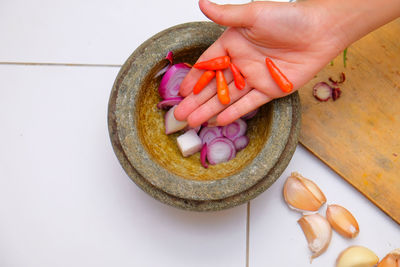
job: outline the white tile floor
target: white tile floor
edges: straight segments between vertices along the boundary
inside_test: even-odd
[[[197,0],[99,1],[60,0],[56,1],[39,0],[35,1],[3,0],[0,4],[0,123],[1,127],[0,136],[0,267],[95,266],[242,266],[309,266],[309,254],[304,236],[296,222],[300,215],[287,208],[282,199],[281,193],[284,180],[291,171],[298,171],[316,181],[327,195],[329,203],[337,202],[349,208],[359,220],[361,231],[360,236],[350,242],[334,233],[331,246],[325,254],[313,261],[312,266],[332,266],[338,253],[351,243],[369,246],[382,258],[389,250],[400,246],[400,227],[318,160],[300,146],[282,177],[267,191],[251,202],[249,214],[246,205],[215,213],[197,213],[181,211],[158,202],[140,190],[125,174],[113,153],[108,134],[106,117],[108,97],[119,68],[110,66],[122,64],[138,45],[158,31],[180,23],[205,19],[197,7]],[[28,63],[74,63],[76,66],[56,66],[14,65],[9,62]],[[221,1],[217,3],[245,3],[246,1]],[[104,66],[77,66],[97,64]],[[248,225],[250,234],[245,238]]]

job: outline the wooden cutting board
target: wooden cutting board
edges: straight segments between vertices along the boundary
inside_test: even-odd
[[[347,68],[343,66],[342,54],[334,60],[334,65],[326,66],[316,77],[300,90],[302,109],[302,127],[300,141],[303,145],[391,217],[400,225],[400,19],[399,19],[373,32],[349,47],[347,57]],[[342,91],[341,97],[335,101],[320,102],[313,97],[312,88],[318,82],[323,81],[327,82],[330,75],[337,80],[341,72],[345,73],[346,81],[339,86]]]

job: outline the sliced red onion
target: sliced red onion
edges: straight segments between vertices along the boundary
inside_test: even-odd
[[[259,108],[256,109],[248,113],[241,117],[241,119],[246,120],[248,120],[252,118],[258,113],[259,109]]]
[[[187,122],[185,121],[177,121],[174,115],[174,111],[176,107],[177,106],[174,106],[166,112],[164,120],[165,128],[165,132],[166,134],[170,134],[174,133],[183,129],[187,126]]]
[[[166,59],[170,62],[171,66],[173,63],[173,52],[171,51],[169,51],[166,56],[165,59]]]
[[[169,63],[168,65],[167,65],[158,72],[156,73],[154,77],[156,78],[162,75],[168,71],[171,66]]]
[[[223,135],[231,140],[234,140],[239,137],[244,135],[245,134],[247,129],[247,125],[245,121],[241,119],[237,119],[237,120],[227,125],[222,128],[222,133]]]
[[[318,82],[313,88],[313,95],[317,100],[322,101],[327,101],[331,98],[332,94],[332,88],[325,82]]]
[[[206,160],[207,154],[207,143],[204,143],[201,150],[200,154],[200,158],[201,164],[204,168],[208,168],[208,165]]]
[[[201,139],[203,144],[206,143],[208,144],[216,138],[223,137],[221,128],[219,127],[203,127],[200,132],[199,135],[199,136]]]
[[[219,137],[221,138],[217,138],[210,142],[207,146],[207,158],[209,163],[213,165],[231,160],[232,159],[236,156],[236,152],[235,147],[232,141],[227,138],[223,137]]]
[[[168,108],[179,104],[183,99],[183,98],[179,96],[177,97],[176,97],[165,99],[161,101],[157,104],[157,108],[162,109],[168,109]]]
[[[249,137],[245,135],[239,137],[234,140],[234,144],[237,152],[238,151],[239,151],[243,149],[248,145],[249,141]]]
[[[333,101],[335,101],[340,97],[342,92],[340,88],[333,88],[332,91],[332,97]]]
[[[171,66],[173,62],[173,52],[171,51],[169,51],[166,56],[164,60],[167,60],[167,65],[158,72],[157,73],[155,76],[155,78],[156,78],[162,75],[168,71],[168,70]]]
[[[194,130],[190,130],[179,136],[177,139],[178,148],[179,148],[181,152],[184,157],[187,157],[194,154],[198,152],[202,149],[202,145],[201,140],[197,134]]]
[[[180,85],[183,80],[189,71],[190,69],[189,67],[182,63],[177,63],[179,64],[172,65],[164,75],[161,81],[158,90],[159,88],[159,93],[161,97],[161,98],[166,99],[170,98],[177,97],[179,93]]]
[[[343,83],[346,79],[346,77],[344,72],[341,72],[340,79],[341,80],[333,80],[333,78],[331,77],[329,77],[329,81],[335,86],[337,86],[339,84]]]

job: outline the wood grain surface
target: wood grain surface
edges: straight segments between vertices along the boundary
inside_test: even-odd
[[[336,58],[333,65],[326,66],[316,77],[300,90],[302,109],[302,127],[300,141],[304,146],[357,189],[398,223],[400,224],[400,18],[373,32],[349,47],[347,57],[347,67],[343,66],[342,54]],[[342,71],[346,74],[346,81],[338,86],[342,89],[342,96],[335,101],[320,102],[313,97],[312,88],[317,82],[324,81],[328,82],[329,77],[338,78]]]

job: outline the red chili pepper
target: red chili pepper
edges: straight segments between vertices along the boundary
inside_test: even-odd
[[[222,71],[217,69],[216,74],[217,90],[217,94],[220,102],[225,105],[228,104],[229,104],[230,100],[229,93],[229,89],[226,80]]]
[[[221,56],[207,61],[199,62],[194,65],[194,67],[198,69],[215,70],[219,70],[228,68],[230,63],[230,57],[228,56]]]
[[[208,70],[204,72],[195,85],[193,89],[193,93],[196,94],[200,93],[200,92],[215,76],[215,71],[209,70]]]
[[[240,90],[244,88],[245,86],[245,80],[244,78],[237,67],[232,63],[231,62],[229,66],[234,78],[234,82],[236,87]]]
[[[272,77],[282,91],[288,93],[292,91],[293,87],[293,85],[287,78],[273,62],[270,58],[267,57],[265,60],[267,67]]]

